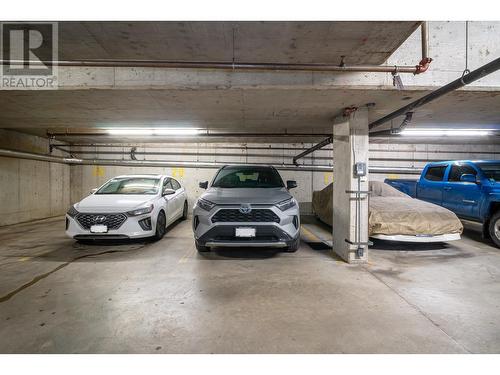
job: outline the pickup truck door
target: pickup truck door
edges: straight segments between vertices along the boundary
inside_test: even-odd
[[[448,175],[448,179],[443,188],[443,206],[454,212],[458,216],[466,218],[473,218],[477,219],[479,214],[479,203],[481,194],[480,185],[472,182],[464,182],[459,179],[464,174],[470,174],[477,176],[478,171],[470,165],[457,163],[452,165]]]
[[[442,205],[443,195],[443,191],[444,179],[445,173],[448,167],[448,164],[441,164],[437,165],[432,165],[425,169],[417,185],[417,191],[416,198],[433,203],[438,205]]]

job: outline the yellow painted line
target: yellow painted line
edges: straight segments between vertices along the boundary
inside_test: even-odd
[[[303,234],[307,237],[307,239],[313,242],[317,242],[319,240],[321,243],[321,239],[318,237],[308,229],[302,225],[301,226],[301,230]]]
[[[18,260],[21,262],[26,261],[31,259],[33,257],[23,257]]]

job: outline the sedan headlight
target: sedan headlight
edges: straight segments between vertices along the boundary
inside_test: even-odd
[[[281,211],[285,211],[295,206],[296,206],[296,202],[294,198],[289,198],[289,199],[282,201],[276,204],[276,205]]]
[[[129,211],[126,213],[130,216],[137,216],[150,213],[153,211],[154,207],[154,206],[152,203],[151,205],[130,211]]]
[[[197,201],[197,206],[204,210],[209,211],[213,208],[215,207],[215,203],[209,201],[201,198],[200,197]]]
[[[74,206],[71,206],[69,210],[67,211],[67,215],[73,218],[79,213],[75,208]]]

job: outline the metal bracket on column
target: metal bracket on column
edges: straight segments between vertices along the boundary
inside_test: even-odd
[[[374,243],[370,241],[364,242],[357,242],[351,241],[347,239],[345,239],[345,242],[351,245],[359,245],[372,246],[373,244]]]
[[[346,190],[345,192],[349,194],[364,194],[368,195],[371,194],[371,191],[355,190]]]

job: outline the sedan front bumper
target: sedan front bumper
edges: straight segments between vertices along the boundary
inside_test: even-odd
[[[149,215],[142,215],[133,217],[129,217],[116,229],[109,229],[107,233],[93,233],[88,229],[84,228],[75,218],[66,215],[66,235],[71,238],[79,240],[90,239],[111,239],[109,240],[132,238],[145,238],[153,236],[155,233],[155,222],[152,222],[151,229],[149,230],[144,230],[138,222],[151,216]]]

